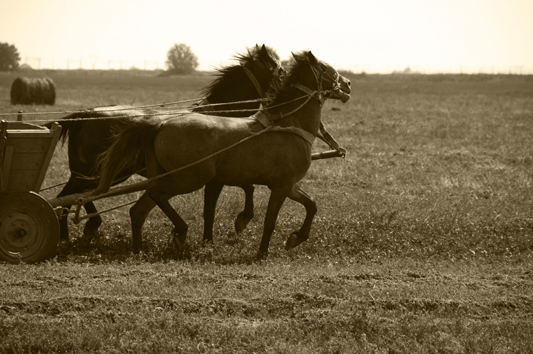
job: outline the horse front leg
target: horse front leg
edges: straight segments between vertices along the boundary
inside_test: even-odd
[[[204,227],[203,240],[205,243],[213,241],[213,227],[215,214],[216,204],[224,185],[222,183],[212,180],[205,185],[204,192]]]
[[[132,207],[129,211],[131,222],[132,231],[133,249],[134,254],[138,254],[142,249],[142,228],[150,211],[156,206],[156,203],[151,199],[149,195],[145,192],[139,199]]]
[[[271,193],[268,204],[264,225],[263,233],[259,250],[256,257],[259,260],[267,257],[270,240],[275,227],[280,210],[285,200],[289,194],[291,190],[292,186],[284,186],[272,188]]]
[[[235,221],[235,229],[237,234],[240,234],[246,227],[249,222],[254,216],[254,203],[253,198],[254,190],[254,186],[250,184],[251,185],[244,185],[240,186],[245,193],[245,205],[243,210],[238,215]]]
[[[300,230],[293,232],[288,238],[285,245],[286,250],[292,249],[308,239],[310,234],[311,226],[313,219],[317,211],[317,206],[313,199],[299,187],[296,183],[291,190],[288,196],[291,199],[305,206],[306,212],[306,216],[303,224]]]

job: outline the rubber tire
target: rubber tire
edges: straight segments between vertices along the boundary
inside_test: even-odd
[[[28,263],[37,263],[52,258],[56,255],[59,238],[59,223],[57,215],[51,205],[42,197],[38,194],[30,191],[7,191],[0,193],[0,260],[17,264],[21,262]]]

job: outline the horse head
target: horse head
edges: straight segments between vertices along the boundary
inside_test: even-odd
[[[296,64],[303,64],[307,63],[313,75],[303,72],[301,80],[302,85],[312,90],[317,92],[317,98],[323,102],[326,98],[338,99],[345,103],[350,99],[351,87],[351,81],[341,75],[330,65],[316,58],[310,50],[294,54],[293,55]]]
[[[278,55],[274,49],[265,45],[260,46],[256,44],[253,49],[248,49],[248,56],[238,55],[236,56],[244,70],[256,87],[256,89],[261,97],[266,97],[265,92],[269,91],[280,84],[286,72],[282,65]],[[263,83],[269,83],[265,90],[264,84],[261,87],[260,82]]]

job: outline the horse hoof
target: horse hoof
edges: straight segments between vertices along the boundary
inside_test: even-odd
[[[253,217],[254,216],[245,216],[241,214],[239,214],[236,219],[234,224],[236,233],[238,234],[242,233],[249,223]]]
[[[173,242],[174,240],[174,245],[176,249],[176,251],[177,259],[181,260],[190,259],[191,257],[190,249],[187,243],[176,236],[175,236]]]
[[[91,223],[89,220],[85,225],[83,232],[84,236],[92,238],[92,237],[96,236],[96,235],[101,224],[101,222],[99,222]]]
[[[261,251],[257,251],[259,252],[256,254],[255,262],[260,261],[266,259],[268,255],[268,252]]]
[[[84,228],[83,233],[84,237],[92,239],[93,238],[97,235],[97,229],[88,228]]]
[[[293,232],[288,238],[285,244],[285,250],[289,250],[294,248],[300,243],[298,239],[298,234],[297,232]]]

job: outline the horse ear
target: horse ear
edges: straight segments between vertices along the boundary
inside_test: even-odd
[[[308,51],[307,53],[307,57],[310,63],[313,64],[317,64],[318,62],[318,60],[311,51]]]
[[[299,60],[299,56],[298,55],[291,51],[291,54],[296,62],[300,61]]]
[[[258,60],[261,56],[262,55],[261,50],[258,44],[256,43],[254,52],[253,57],[253,61],[254,61]]]

